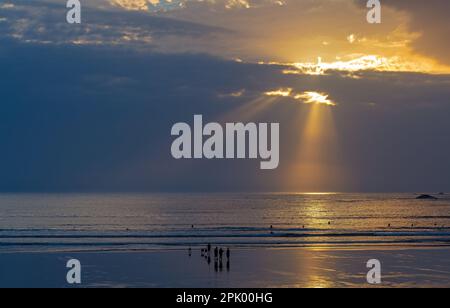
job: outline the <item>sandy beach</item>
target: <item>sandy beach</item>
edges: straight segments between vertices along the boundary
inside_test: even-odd
[[[450,287],[450,218],[448,214],[450,199],[444,196],[438,201],[416,200],[407,194],[347,194],[325,195],[259,194],[231,194],[134,195],[65,194],[61,195],[0,195],[0,287],[73,287],[66,282],[67,260],[79,259],[82,269],[82,287],[261,288],[283,287],[373,287],[367,283],[367,262],[375,258],[381,262],[381,287]],[[224,252],[222,265],[215,264],[212,252],[210,264],[200,251],[208,244],[231,249],[230,263]]]
[[[82,267],[82,284],[77,287],[144,287],[215,288],[265,288],[280,287],[284,288],[297,287],[315,288],[330,287],[356,287],[360,288],[373,287],[366,282],[366,261],[374,258],[382,261],[382,283],[379,287],[450,287],[450,248],[412,248],[367,247],[347,249],[340,248],[238,249],[232,250],[230,266],[229,270],[224,266],[216,272],[214,266],[214,261],[209,265],[201,255],[200,249],[193,249],[190,257],[188,250],[163,250],[140,252],[122,252],[94,253],[84,252],[24,253],[5,253],[0,255],[0,287],[74,287],[66,283],[66,262],[73,258],[80,260]]]

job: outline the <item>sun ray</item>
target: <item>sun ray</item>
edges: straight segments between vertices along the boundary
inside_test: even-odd
[[[296,118],[296,126],[301,129],[300,138],[296,145],[295,153],[285,171],[285,186],[290,191],[300,191],[319,192],[327,189],[335,191],[339,187],[339,183],[343,182],[348,176],[340,163],[340,158],[339,143],[333,115],[333,108],[326,104],[311,104],[303,108],[308,108],[305,117],[304,109],[298,111]]]
[[[227,122],[234,121],[238,119],[241,121],[248,121],[253,120],[259,115],[267,111],[267,109],[275,103],[277,97],[270,97],[260,96],[228,112],[220,117],[220,121]]]

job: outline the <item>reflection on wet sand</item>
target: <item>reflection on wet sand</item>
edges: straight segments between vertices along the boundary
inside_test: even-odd
[[[207,247],[200,250],[201,254],[201,258],[205,260],[210,267],[212,260],[212,253],[215,255],[213,256],[214,262],[214,269],[216,273],[223,272],[224,266],[224,262],[226,267],[226,271],[229,272],[231,267],[231,252],[229,248],[225,249],[220,247],[216,247],[213,251],[210,243]],[[193,249],[189,248],[189,257],[191,257]],[[226,255],[226,259],[224,258],[224,254]]]
[[[367,246],[349,249],[326,247],[313,249],[307,248],[272,249],[262,248],[233,248],[229,259],[225,250],[223,258],[214,259],[214,249],[201,258],[201,248],[191,248],[191,257],[187,256],[188,248],[181,250],[160,250],[139,252],[131,251],[100,253],[87,252],[41,253],[22,253],[0,254],[0,287],[65,287],[65,281],[59,278],[66,276],[65,265],[68,256],[82,261],[84,266],[83,287],[106,287],[110,286],[133,287],[216,288],[267,288],[278,287],[282,288],[303,287],[321,288],[326,287],[373,287],[367,283],[367,260],[376,258],[382,262],[382,287],[450,287],[450,247],[432,248],[428,247],[404,248]],[[228,264],[232,260],[233,269],[227,272]],[[31,277],[28,274],[32,271],[36,274]]]

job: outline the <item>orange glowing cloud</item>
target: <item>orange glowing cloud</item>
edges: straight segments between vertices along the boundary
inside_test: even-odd
[[[270,91],[263,93],[267,96],[275,97],[290,98],[301,101],[306,104],[311,104],[331,106],[337,106],[337,104],[329,98],[329,95],[325,93],[312,91],[308,91],[297,93],[291,88],[281,88],[279,89]]]

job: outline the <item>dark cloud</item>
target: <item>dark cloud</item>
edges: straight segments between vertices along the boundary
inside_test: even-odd
[[[293,100],[277,100],[264,112],[252,118],[253,121],[281,122],[281,169],[269,172],[259,170],[258,161],[174,161],[170,154],[170,130],[173,124],[180,121],[191,122],[194,114],[203,114],[206,121],[220,120],[224,114],[233,114],[234,121],[242,120],[241,114],[233,112],[265,91],[281,87],[291,87],[299,91],[324,91],[340,105],[332,110],[341,151],[338,164],[353,174],[356,185],[343,182],[320,188],[326,190],[393,191],[400,190],[445,190],[450,184],[448,159],[450,155],[448,115],[450,111],[450,76],[398,73],[362,72],[357,80],[335,72],[327,76],[283,75],[280,67],[232,62],[204,55],[172,55],[143,52],[123,47],[101,47],[25,44],[3,39],[0,44],[0,70],[3,75],[0,90],[0,191],[93,190],[117,191],[132,190],[150,191],[269,190],[282,190],[282,180],[295,156],[304,123],[294,122],[308,114],[310,107]],[[222,94],[246,89],[242,97],[230,97]]]
[[[132,46],[136,48],[155,49],[165,48],[172,53],[176,50],[170,50],[171,41],[184,39],[188,40],[205,39],[217,35],[230,33],[230,31],[216,27],[208,26],[192,22],[176,20],[172,18],[158,16],[138,11],[125,11],[111,8],[107,9],[96,6],[83,5],[82,16],[82,23],[78,25],[71,25],[66,22],[66,16],[67,10],[64,3],[51,1],[31,1],[18,0],[14,2],[14,7],[0,10],[0,16],[4,19],[0,24],[0,37],[13,38],[22,42],[65,44],[118,45]]]

